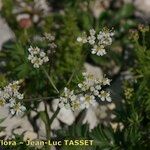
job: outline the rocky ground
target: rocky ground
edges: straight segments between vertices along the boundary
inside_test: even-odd
[[[6,132],[0,133],[0,136],[7,135],[7,137],[8,139],[10,135],[11,137],[11,132],[14,130],[15,133],[19,133],[20,134],[25,132],[25,137],[26,139],[29,135],[30,138],[37,138],[38,135],[37,134],[33,132],[33,129],[30,123],[27,118],[27,117],[22,118],[12,117],[10,116],[8,111],[7,108],[0,108],[1,119],[2,118],[6,118],[6,119],[1,125],[6,127]],[[13,33],[3,18],[0,17],[0,35],[4,35],[0,37],[0,48],[5,41],[15,38],[14,34]],[[59,114],[58,117],[61,121],[69,125],[71,125],[75,119],[75,114],[73,114],[71,110],[62,109]],[[88,111],[86,116],[84,122],[88,122],[90,123],[90,127],[93,128],[98,122],[97,117],[94,111],[93,112],[93,108],[90,108]],[[94,67],[86,63],[85,66],[85,67],[89,73],[93,73],[96,76],[101,76],[102,74],[101,69],[97,67]],[[44,129],[44,124],[39,120],[37,120],[37,123],[39,127],[39,136],[43,137],[45,136]],[[106,117],[107,115],[106,110],[107,112],[107,108],[103,108],[105,107],[103,106],[101,114],[102,118]],[[59,128],[59,123],[57,119],[56,119],[51,127],[56,129]],[[40,111],[44,110],[44,107],[42,101],[38,109]],[[55,100],[54,107],[56,107],[57,103]],[[113,108],[110,109],[112,109],[116,106],[108,106]],[[49,112],[50,117],[52,113],[53,112]],[[32,117],[35,115],[33,112]]]
[[[37,120],[37,122],[39,129],[40,129],[38,134],[33,131],[33,128],[27,117],[22,118],[12,117],[9,114],[8,110],[5,108],[0,108],[0,118],[6,118],[6,120],[0,125],[6,127],[6,131],[4,132],[0,132],[0,136],[7,135],[7,137],[11,136],[11,132],[13,131],[20,134],[22,133],[26,133],[25,134],[24,138],[31,137],[29,138],[34,139],[38,137],[44,137],[45,135],[44,128],[45,128],[43,123],[39,120]],[[116,117],[111,113],[108,113],[109,112],[115,108],[115,104],[114,103],[103,106],[97,106],[96,110],[98,110],[99,111],[95,111],[95,109],[91,107],[87,112],[84,122],[89,122],[90,124],[90,128],[92,128],[101,120],[102,120],[108,116],[108,114],[110,118]],[[75,120],[75,116],[77,116],[71,112],[73,111],[62,109],[59,114],[57,119],[54,122],[52,126],[52,128],[58,129],[59,128],[60,128],[58,119],[69,125]],[[15,38],[14,34],[13,33],[3,18],[0,17],[0,50],[2,45],[2,44],[9,39]],[[150,11],[150,0],[135,0],[134,3],[137,8],[137,14],[141,14],[139,12],[143,11],[145,15],[143,16],[147,16],[149,19]],[[97,76],[101,76],[102,74],[101,69],[97,67],[92,66],[88,64],[85,64],[85,68],[86,68],[88,72],[92,72],[93,74]],[[39,110],[43,110],[44,108],[42,101],[38,109]],[[57,101],[54,101],[54,107],[56,107],[57,103]],[[36,115],[34,113],[33,111],[32,117]],[[49,112],[50,117],[52,113],[53,112]],[[1,6],[1,0],[0,2],[0,8]],[[132,1],[130,0],[129,0],[127,1]],[[128,0],[124,0],[126,1]]]
[[[29,121],[27,117],[22,118],[12,117],[10,116],[8,111],[7,108],[0,108],[0,114],[1,114],[0,118],[6,118],[6,120],[0,125],[5,127],[7,127],[6,128],[5,132],[1,132],[0,135],[0,136],[7,135],[6,138],[12,137],[11,136],[12,131],[14,131],[14,133],[19,133],[17,134],[25,133],[24,139],[25,137],[25,139],[29,137],[32,139],[39,137],[37,136],[43,137],[45,136],[45,132],[44,134],[45,129],[44,129],[45,127],[41,120],[37,120],[38,128],[40,129],[38,134],[33,131],[33,128]],[[16,38],[14,34],[9,27],[5,20],[1,16],[0,18],[0,35],[2,35],[0,38],[0,50],[1,48],[3,43],[10,39]],[[60,128],[58,118],[60,120],[69,125],[71,125],[75,119],[75,115],[73,114],[71,110],[62,109],[59,114],[57,119],[56,119],[52,125],[52,128],[56,128],[54,129]],[[97,122],[97,121],[95,113],[94,114],[91,107],[88,111],[86,118],[85,116],[85,118],[84,122],[89,121],[87,122],[91,122],[91,128],[95,126]],[[86,67],[89,72],[96,72],[93,74],[97,75],[101,75],[102,74],[100,69],[98,68],[93,67],[87,64],[85,64]],[[44,110],[43,102],[42,101],[38,109],[40,112],[40,110]],[[54,104],[54,107],[56,107],[57,103],[56,101]],[[33,111],[32,116],[33,118],[36,114],[35,115]],[[53,112],[49,112],[50,117],[52,113]],[[106,112],[104,115],[106,114],[107,116]],[[90,112],[90,115],[88,115],[89,114]]]
[[[3,43],[10,39],[14,38],[14,35],[10,28],[8,26],[4,19],[1,17],[0,18],[0,36],[1,34],[0,41],[0,50],[1,48]]]

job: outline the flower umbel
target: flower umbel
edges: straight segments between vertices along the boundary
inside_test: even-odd
[[[95,76],[91,75],[93,74],[83,73],[83,78],[84,78],[83,82],[78,84],[78,88],[76,92],[76,95],[75,93],[72,89],[72,91],[69,89],[65,87],[61,97],[59,99],[59,107],[61,108],[63,107],[72,109],[73,111],[76,110],[80,110],[85,108],[89,108],[90,105],[95,106],[96,104],[96,100],[101,99],[99,100],[104,101],[106,100],[107,102],[111,102],[111,100],[110,93],[106,91],[102,90],[104,86],[110,85],[110,79],[109,79],[104,76],[103,77],[99,79],[93,77]]]
[[[19,116],[23,114],[24,112],[25,110],[26,112],[26,107],[20,104],[22,103],[18,102],[14,102],[16,101],[10,103],[10,111],[12,115],[16,114],[18,116],[19,114]]]
[[[30,54],[28,56],[28,60],[30,60],[30,61],[33,65],[34,68],[38,68],[45,63],[49,61],[49,59],[45,52],[41,50],[41,49],[37,47],[33,48],[31,45],[28,50]]]
[[[90,29],[89,31],[89,35],[87,35],[84,31],[84,34],[80,37],[77,38],[77,41],[82,43],[85,44],[83,43],[88,43],[90,44],[92,48],[91,49],[91,53],[94,54],[99,55],[97,56],[102,56],[106,54],[106,48],[112,44],[112,38],[114,35],[114,31],[109,29],[105,27],[106,28],[103,28],[97,35],[96,32],[94,29]]]
[[[10,111],[13,116],[16,112],[16,115],[20,115],[21,114],[26,110],[25,106],[24,106],[20,104],[22,103],[18,102],[24,98],[24,95],[19,92],[20,86],[20,85],[23,81],[24,80],[20,80],[18,81],[14,81],[3,88],[3,89],[4,90],[0,89],[0,106],[4,106],[4,105],[8,104],[9,108],[10,106]]]
[[[65,87],[61,97],[60,98],[59,107],[71,108],[72,103],[71,105],[71,103],[76,100],[77,97],[76,96],[74,93],[74,91],[72,91],[69,89]]]
[[[55,38],[54,34],[50,33],[44,33],[43,41],[44,40],[48,41],[48,44],[49,48],[47,52],[49,53],[47,54],[51,54],[55,53],[55,48],[56,50],[57,46],[55,42]]]
[[[80,97],[80,101],[82,102],[81,105],[82,108],[89,108],[90,105],[93,105],[93,107],[96,103],[95,96],[88,94],[86,94]]]
[[[83,74],[84,80],[83,82],[78,84],[79,88],[83,91],[89,93],[91,94],[89,95],[92,95],[98,98],[98,97],[102,99],[100,100],[104,101],[106,99],[107,101],[111,101],[110,95],[108,91],[107,93],[105,90],[106,97],[105,95],[105,99],[103,98],[104,96],[102,96],[103,92],[101,91],[104,86],[110,85],[110,81],[112,81],[104,76],[102,78],[98,79],[94,78],[94,76],[90,74],[84,73]]]

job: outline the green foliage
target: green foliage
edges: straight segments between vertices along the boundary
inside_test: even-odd
[[[71,126],[70,126],[66,129],[58,131],[57,130],[57,134],[58,136],[63,138],[64,139],[69,139],[73,140],[78,139],[95,140],[94,141],[92,146],[70,146],[72,147],[67,146],[63,146],[62,150],[86,149],[98,150],[99,149],[106,149],[111,150],[109,149],[118,150],[122,147],[116,144],[120,142],[116,140],[121,140],[117,138],[120,136],[117,137],[117,133],[115,133],[111,127],[107,127],[107,128],[101,125],[99,125],[93,129],[94,130],[89,131],[89,127],[88,124],[84,124],[84,125],[79,124],[75,125],[75,124]]]
[[[10,81],[22,78],[24,81],[23,89],[25,93],[26,98],[39,97],[56,96],[56,93],[47,81],[42,69],[34,69],[27,58],[29,45],[37,46],[47,51],[47,43],[39,40],[35,40],[35,36],[40,37],[41,38],[44,32],[55,32],[56,36],[56,42],[57,46],[56,53],[51,58],[49,63],[45,67],[45,68],[51,76],[60,91],[66,86],[74,87],[74,86],[81,78],[80,76],[82,71],[84,62],[87,61],[97,66],[101,66],[105,73],[109,73],[110,76],[114,76],[112,69],[117,66],[119,70],[118,76],[120,77],[121,71],[132,71],[132,80],[129,79],[124,85],[125,92],[121,95],[120,104],[115,111],[116,113],[116,118],[111,121],[118,124],[117,128],[115,129],[108,125],[98,124],[94,129],[90,130],[88,124],[81,124],[79,117],[79,123],[75,122],[70,126],[66,126],[54,133],[62,139],[87,139],[94,140],[94,144],[92,147],[82,146],[68,146],[62,145],[61,150],[135,150],[146,150],[150,149],[150,83],[150,37],[150,31],[144,32],[138,31],[138,36],[135,37],[133,44],[127,36],[128,30],[137,26],[137,22],[134,17],[134,8],[132,4],[126,4],[117,9],[111,6],[107,9],[97,18],[94,17],[89,7],[90,1],[88,0],[84,0],[87,4],[87,8],[85,12],[80,6],[83,1],[69,0],[64,0],[60,2],[53,1],[49,3],[57,9],[64,9],[62,14],[55,11],[43,19],[45,22],[42,27],[35,24],[29,29],[24,29],[20,28],[12,11],[14,5],[12,0],[3,0],[3,7],[2,14],[6,19],[8,23],[15,33],[16,37],[14,41],[8,42],[3,45],[2,53],[0,51],[0,59],[6,63],[6,65],[0,68],[3,72],[0,76],[0,88],[5,86],[8,80]],[[98,31],[104,26],[114,27],[116,33],[115,35],[114,44],[111,46],[107,56],[99,57],[88,53],[88,47],[82,47],[76,42],[76,38],[80,35],[83,30],[86,31],[93,27]],[[37,116],[43,121],[46,127],[49,126],[49,119],[45,111],[39,111]],[[38,107],[39,102],[30,102],[27,106],[29,115],[31,110],[36,109],[33,107]],[[34,149],[26,146],[24,144],[14,147],[18,150],[23,149],[27,150]],[[15,141],[23,141],[23,135],[19,136],[15,134]],[[127,51],[130,55],[126,61],[125,57]],[[4,131],[5,127],[0,127],[0,131]],[[46,105],[51,105],[50,98]],[[122,123],[123,128],[119,127],[119,123]],[[6,149],[15,149],[12,147],[6,147]],[[5,119],[0,119],[1,124]],[[46,131],[50,133],[49,127]],[[33,103],[33,106],[29,105]]]
[[[138,39],[134,41],[134,46],[135,62],[133,71],[135,75],[136,82],[130,82],[127,87],[131,86],[134,90],[134,92],[130,99],[126,99],[125,104],[125,110],[126,111],[121,114],[125,116],[120,118],[124,118],[123,120],[125,127],[124,133],[125,137],[125,141],[130,144],[129,148],[132,149],[134,146],[138,149],[148,149],[150,146],[149,138],[148,137],[149,133],[150,121],[150,109],[149,105],[150,101],[149,102],[150,96],[149,98],[150,88],[149,84],[150,76],[149,68],[150,58],[150,53],[149,49],[147,49],[145,44],[144,43],[140,44],[142,42],[138,42]],[[140,38],[146,38],[142,36],[141,36]],[[149,33],[150,32],[146,33],[149,34]]]
[[[55,67],[55,72],[56,72],[55,76],[59,75],[57,80],[59,81],[60,80],[62,81],[62,85],[68,81],[71,75],[74,71],[81,73],[78,71],[82,68],[83,64],[83,58],[84,58],[82,53],[81,48],[77,42],[76,43],[76,39],[79,34],[79,30],[76,23],[76,17],[73,12],[67,11],[66,12],[67,15],[63,16],[60,21],[62,25],[62,26],[58,32],[57,31],[58,37],[57,43],[58,47],[56,54],[56,59],[58,60],[60,60],[55,62],[56,66]],[[60,87],[60,82],[59,85]]]
[[[99,27],[107,26],[112,27],[114,28],[115,32],[115,34],[112,46],[108,49],[108,55],[107,55],[103,57],[99,57],[92,55],[90,55],[90,57],[95,65],[100,66],[104,69],[107,74],[109,70],[110,71],[112,72],[108,74],[111,76],[115,75],[111,69],[115,67],[120,68],[122,68],[124,65],[125,59],[124,61],[125,50],[128,49],[128,45],[130,44],[130,41],[126,39],[129,30],[137,26],[137,21],[133,18],[134,12],[134,8],[132,4],[128,4],[128,3],[123,5],[118,9],[113,9],[113,6],[107,10],[102,13],[97,21],[97,24],[99,24],[95,26],[100,30]],[[109,50],[110,48],[111,50],[111,51]]]
[[[0,88],[4,87],[7,83],[7,81],[6,77],[2,74],[0,74]]]
[[[14,150],[36,150],[36,148],[27,146],[26,145],[25,143],[22,144],[23,139],[23,135],[20,135],[14,134],[14,138],[11,140],[14,141],[18,144],[16,145],[8,145],[4,147],[5,149],[6,150],[11,150],[9,149]],[[21,145],[20,143],[21,141]]]
[[[127,149],[131,150],[135,149],[140,150],[146,150],[150,148],[149,136],[150,132],[150,93],[150,88],[149,84],[150,76],[149,68],[150,60],[150,50],[145,47],[149,47],[147,40],[148,40],[149,30],[146,34],[146,38],[141,35],[139,40],[134,41],[133,46],[134,44],[134,53],[132,57],[134,64],[132,64],[133,79],[128,81],[124,89],[133,88],[133,92],[125,96],[123,102],[116,111],[117,116],[114,121],[121,122],[123,125],[123,130],[118,126],[116,130],[115,130],[110,127],[104,127],[99,125],[92,130],[93,131],[86,130],[88,127],[88,125],[79,125],[75,124],[65,130],[58,132],[58,136],[63,137],[66,139],[84,138],[93,139],[95,144],[91,149]],[[144,39],[142,44],[140,39]],[[84,134],[81,133],[84,131]]]

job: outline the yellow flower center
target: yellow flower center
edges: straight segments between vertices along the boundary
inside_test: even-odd
[[[77,102],[72,102],[72,108],[75,109],[79,109],[80,108],[80,104]]]
[[[21,110],[20,109],[20,104],[18,103],[19,104],[15,104],[14,109],[17,111]]]
[[[91,99],[90,96],[86,96],[85,99],[86,102],[90,102]]]

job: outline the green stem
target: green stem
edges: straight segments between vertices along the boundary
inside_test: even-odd
[[[46,136],[47,140],[50,140],[51,137],[50,136],[51,128],[49,124],[50,123],[50,119],[48,113],[47,107],[47,103],[45,102],[44,101],[45,110],[46,120],[47,120],[45,124]],[[47,144],[46,149],[49,150],[50,150],[50,148]]]
[[[96,17],[95,19],[95,30],[97,31],[99,28],[99,21]]]
[[[50,124],[49,123],[50,127],[53,122],[55,118],[56,118],[60,111],[60,108],[58,106],[56,110],[54,113],[49,122]]]
[[[57,116],[60,110],[60,109],[58,106],[56,110],[51,118],[51,120],[49,117],[47,108],[46,103],[45,101],[44,105],[45,103],[45,112],[46,116],[47,124],[45,124],[46,132],[47,140],[50,140],[51,136],[50,138],[51,126],[54,120]],[[52,149],[47,145],[46,148],[48,150]]]
[[[56,87],[52,79],[47,72],[43,66],[42,68],[46,76],[53,87],[56,91],[58,94],[59,92],[59,91]]]
[[[69,79],[67,83],[67,87],[69,85],[73,78],[75,74],[76,70],[74,70]]]
[[[44,101],[52,99],[55,99],[59,97],[42,97],[40,98],[35,98],[23,99],[24,102],[35,101],[42,101],[40,100]]]
[[[145,32],[142,32],[143,40],[143,46],[145,47],[146,46],[145,39]]]

